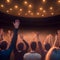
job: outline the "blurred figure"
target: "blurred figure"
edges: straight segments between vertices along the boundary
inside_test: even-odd
[[[2,41],[0,46],[1,50],[6,50],[7,49],[7,45],[8,45],[7,41]]]
[[[59,47],[60,47],[60,30],[56,30],[58,31],[56,32],[55,37],[54,46]]]
[[[57,47],[52,47],[48,52],[46,56],[45,60],[60,60],[60,49]]]
[[[4,33],[3,29],[0,29],[0,42],[5,39],[2,38],[4,37]]]
[[[52,47],[48,52],[46,56],[45,60],[60,60],[60,47],[59,49],[60,43],[60,39],[59,41],[60,33],[59,35],[60,31],[58,30],[55,36],[55,40],[53,46]]]
[[[28,43],[24,40],[22,33],[20,36],[23,42],[22,44],[22,42],[17,45],[17,49],[15,45],[14,54],[14,60],[23,60],[23,58],[24,54],[28,52],[29,47]],[[26,46],[26,49],[24,49],[24,42]]]
[[[45,52],[48,52],[51,47],[49,43],[45,44]]]
[[[15,20],[15,23],[13,23],[14,27],[15,28],[13,37],[10,45],[8,49],[6,49],[7,45],[7,43],[6,42],[2,42],[0,45],[0,60],[10,60],[10,57],[11,53],[15,46],[17,38],[17,34],[20,22],[18,21],[20,20]]]
[[[31,45],[31,51],[25,54],[24,56],[24,60],[41,60],[41,56],[38,52],[37,54],[35,50],[36,50],[36,45],[37,47],[36,42],[32,42]]]
[[[54,38],[52,34],[49,34],[44,41],[44,48],[46,51],[45,47],[47,44],[51,46],[49,47],[52,47],[54,43]]]
[[[40,33],[38,32],[37,31],[36,35],[38,42],[38,48],[39,46],[38,50],[39,48],[39,53],[40,53],[42,57],[41,56],[41,60],[44,60],[45,58],[46,53],[43,48],[42,45],[42,44],[39,37],[40,37]]]

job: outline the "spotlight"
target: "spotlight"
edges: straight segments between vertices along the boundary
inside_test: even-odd
[[[13,7],[17,9],[18,7],[18,5],[16,5]]]
[[[27,7],[32,8],[32,5],[31,4]]]
[[[2,3],[1,5],[2,9],[4,6]]]

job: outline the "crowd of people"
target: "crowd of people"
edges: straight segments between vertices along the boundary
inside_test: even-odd
[[[50,34],[48,35],[43,43],[43,45],[41,42],[39,37],[40,33],[38,32],[36,33],[37,43],[34,41],[32,41],[30,45],[24,38],[23,34],[19,34],[18,32],[20,24],[21,24],[20,20],[16,19],[18,20],[15,20],[14,24],[13,22],[14,29],[15,30],[11,31],[9,29],[7,33],[4,33],[3,29],[0,29],[0,60],[10,60],[11,54],[13,51],[14,59],[15,60],[60,60],[60,45],[59,41],[60,43],[59,36],[60,38],[60,34],[59,29],[55,35],[55,38],[53,38],[52,34]],[[21,42],[17,44],[18,37],[18,33],[20,38],[21,38],[22,42]]]

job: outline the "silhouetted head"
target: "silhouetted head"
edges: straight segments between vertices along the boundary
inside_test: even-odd
[[[19,43],[17,47],[18,49],[18,50],[22,51],[24,47],[24,44],[23,43]]]
[[[32,50],[36,50],[36,42],[32,42],[31,44],[31,48]]]
[[[49,43],[45,44],[45,49],[48,51],[51,47]]]
[[[60,49],[53,49],[53,51],[52,51],[50,56],[50,60],[60,60]]]
[[[4,42],[1,42],[0,46],[1,50],[6,50],[8,43],[6,41],[2,41]]]

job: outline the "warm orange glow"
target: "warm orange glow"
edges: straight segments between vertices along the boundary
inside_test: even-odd
[[[17,14],[20,15],[20,13]]]
[[[22,9],[19,10],[22,11]]]
[[[43,8],[41,7],[38,9],[43,10]]]
[[[46,2],[46,0],[43,0],[43,2]]]
[[[27,15],[27,13],[24,14]]]
[[[33,15],[33,13],[30,14]]]
[[[37,15],[39,15],[39,12],[37,12]]]
[[[54,7],[50,7],[50,10],[54,9],[52,8]]]
[[[1,5],[2,9],[4,6],[2,3]]]
[[[32,11],[28,10],[28,14],[29,13]]]
[[[10,3],[10,0],[6,0],[7,3]]]
[[[42,14],[42,17],[44,17],[44,14]]]
[[[18,5],[16,5],[13,7],[17,9],[18,7]]]
[[[9,10],[5,11],[8,13],[9,13]]]
[[[11,11],[12,11],[12,8],[8,9]]]
[[[32,8],[32,5],[31,4],[27,7]]]
[[[29,3],[26,1],[24,1],[24,4],[27,5]]]
[[[58,0],[58,3],[60,3],[60,0]]]
[[[51,14],[52,15],[54,15],[53,11]]]
[[[43,14],[44,13],[47,11],[43,10]]]

